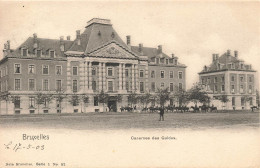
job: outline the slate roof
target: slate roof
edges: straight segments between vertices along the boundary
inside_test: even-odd
[[[158,51],[158,49],[157,48],[143,47],[143,55],[148,56],[149,60],[150,59],[154,57],[159,56]],[[131,46],[131,50],[137,54],[138,55],[142,55],[139,51],[139,47],[137,46]],[[170,58],[169,56],[164,53],[162,53],[162,57]]]
[[[83,51],[86,56],[89,52],[90,53],[98,47],[103,45],[111,41],[116,41],[122,46],[126,48],[127,48],[127,46],[119,36],[115,30],[113,29],[112,25],[109,25],[103,24],[94,23],[88,26],[87,26],[83,33],[80,36],[81,45],[77,45],[77,39],[74,41],[71,47],[68,51]]]
[[[54,39],[37,38],[38,48],[42,49],[43,54],[45,54],[48,49],[53,50],[55,51],[56,55],[63,56],[60,47],[60,40]],[[28,52],[29,54],[31,53],[32,55],[34,48],[33,49],[34,43],[34,38],[32,37],[30,37],[16,49],[11,53],[11,56],[20,56],[20,50],[23,46],[24,47],[28,48]],[[64,40],[65,51],[69,49],[71,46],[73,41]]]

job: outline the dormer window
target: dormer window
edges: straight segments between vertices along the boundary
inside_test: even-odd
[[[177,65],[177,60],[175,60],[175,65]]]
[[[22,56],[27,56],[28,54],[28,49],[26,48],[22,48]]]
[[[156,58],[156,64],[159,64],[159,58]]]
[[[54,50],[50,50],[49,54],[51,58],[54,58],[55,54],[55,51]]]
[[[244,69],[244,64],[239,65],[241,66],[241,69]]]
[[[42,50],[38,49],[37,49],[36,53],[37,57],[41,57],[42,55]]]
[[[169,64],[169,60],[167,58],[166,60],[166,64]]]

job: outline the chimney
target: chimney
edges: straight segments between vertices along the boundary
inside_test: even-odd
[[[7,56],[8,52],[7,49],[8,47],[6,42],[4,45],[4,48],[3,53],[4,57]]]
[[[60,49],[63,53],[65,49],[64,42],[64,37],[62,35],[60,38]]]
[[[67,40],[70,41],[70,36],[67,36]]]
[[[172,54],[172,58],[174,58],[175,57],[173,53]]]
[[[238,55],[238,51],[235,50],[234,53],[234,55],[237,59]]]
[[[216,54],[212,54],[212,61],[214,62],[216,59]]]
[[[34,50],[36,48],[38,48],[37,38],[37,34],[35,32],[33,35],[33,46]]]
[[[158,54],[162,54],[162,45],[159,45],[158,48]]]
[[[131,36],[129,35],[127,36],[126,37],[126,41],[128,46],[132,45],[131,44]]]
[[[10,51],[10,40],[8,40],[7,43],[7,50]]]
[[[230,52],[232,51],[228,50],[227,51],[227,56],[230,56]]]
[[[138,50],[141,54],[142,56],[143,54],[143,44],[141,42],[139,45],[139,50]]]
[[[77,30],[76,33],[77,44],[80,45],[81,45],[80,36],[80,30]]]
[[[215,54],[215,59],[218,60],[219,60],[219,54]]]

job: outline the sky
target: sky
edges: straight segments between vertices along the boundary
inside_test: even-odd
[[[157,48],[158,45],[162,45],[164,52],[169,55],[173,53],[179,58],[179,61],[187,66],[186,73],[187,89],[191,87],[193,83],[198,81],[198,72],[202,71],[203,66],[211,63],[213,53],[223,54],[226,50],[230,49],[231,51],[238,50],[239,58],[243,59],[246,63],[251,64],[255,70],[260,71],[260,2],[204,2],[156,1],[150,2],[146,1],[140,2],[135,1],[131,2],[125,1],[101,1],[93,2],[89,1],[65,2],[60,1],[54,2],[40,2],[18,1],[14,2],[0,1],[0,50],[2,51],[7,40],[11,40],[11,48],[15,49],[17,47],[29,37],[33,37],[33,33],[37,33],[38,37],[44,38],[59,39],[60,36],[65,36],[70,35],[73,40],[75,37],[77,29],[83,32],[84,28],[89,20],[93,18],[99,18],[110,19],[114,28],[125,42],[127,35],[131,35],[131,41],[132,45],[137,45],[142,42],[144,46]],[[0,52],[0,58],[2,58],[2,52]]]

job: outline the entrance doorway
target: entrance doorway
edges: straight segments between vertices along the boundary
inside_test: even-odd
[[[109,100],[108,103],[109,112],[117,112],[117,104],[116,100]]]

